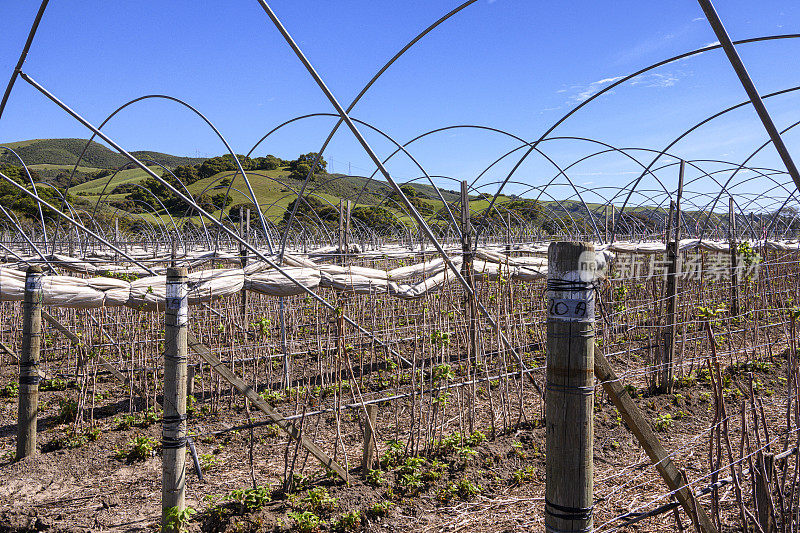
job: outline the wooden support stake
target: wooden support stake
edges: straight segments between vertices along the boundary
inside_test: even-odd
[[[545,395],[546,415],[546,465],[545,528],[549,531],[588,531],[592,530],[593,486],[594,313],[594,268],[585,268],[589,262],[596,267],[594,245],[589,243],[552,242],[548,252],[547,304],[547,382]]]
[[[212,354],[209,348],[197,340],[192,333],[188,332],[187,336],[190,349],[195,352],[198,356],[209,364],[212,369],[235,388],[250,401],[253,406],[265,414],[272,421],[292,438],[300,441],[305,448],[327,468],[333,471],[344,480],[348,481],[347,471],[338,463],[329,457],[314,443],[306,439],[292,423],[285,419],[260,397],[257,392],[223,364],[217,357]]]
[[[340,200],[339,207],[339,220],[338,243],[338,264],[343,265],[345,264],[346,256],[349,250],[348,237],[350,226],[350,220],[351,204],[350,200]]]
[[[250,207],[246,208],[246,214],[243,218],[243,208],[241,205],[239,209],[240,221],[240,236],[249,242],[250,238]],[[241,291],[241,314],[244,327],[246,325],[248,298],[247,290],[243,287]],[[248,263],[248,255],[249,251],[242,245],[240,243],[240,250],[241,266],[244,271]]]
[[[469,202],[468,190],[469,186],[467,181],[461,181],[461,205],[462,255],[462,265],[461,274],[467,282],[470,287],[474,290],[474,278],[473,261],[471,216]],[[477,312],[475,302],[473,298],[465,297],[465,309],[468,329],[469,355],[472,361],[476,361],[477,353],[477,331],[476,333]]]
[[[374,430],[377,423],[377,418],[378,406],[374,404],[365,405],[366,414],[366,418],[364,426],[364,441],[362,465],[362,472],[364,479],[367,479],[368,471],[374,468],[375,460],[376,439]]]
[[[42,286],[43,272],[41,266],[35,265],[29,268],[26,276],[23,309],[23,335],[20,362],[16,460],[20,460],[36,454],[37,426],[37,417],[39,398],[39,379],[38,368],[41,340],[41,311],[43,295]]]
[[[667,255],[667,275],[665,291],[666,301],[666,323],[663,332],[663,345],[661,365],[659,369],[660,382],[659,389],[662,393],[671,393],[674,379],[675,325],[677,321],[677,307],[678,279],[681,269],[679,243],[681,236],[681,202],[684,172],[684,161],[681,160],[680,165],[677,196],[674,205],[675,218],[674,231],[674,240],[671,235],[672,217],[668,220],[667,241],[666,245]],[[673,207],[671,202],[670,215],[672,216]]]
[[[349,253],[350,246],[351,218],[351,200],[347,199],[345,207],[345,223],[344,244],[345,254]]]
[[[729,242],[730,264],[730,281],[731,285],[730,296],[730,312],[731,316],[739,316],[738,280],[737,255],[736,227],[735,204],[733,197],[729,197]]]
[[[119,244],[120,238],[119,229],[118,218],[114,217],[114,243],[117,248],[119,248]],[[115,251],[114,258],[115,256],[115,262],[119,262],[119,256],[118,252]]]
[[[616,218],[617,220],[616,210],[616,206],[612,203],[611,210],[611,240],[614,241],[615,239],[617,229]]]
[[[170,524],[171,516],[185,508],[185,466],[187,427],[186,419],[187,365],[188,300],[187,269],[172,267],[167,269],[165,325],[164,360],[164,413],[162,427],[162,530],[166,531]]]
[[[759,523],[764,533],[773,533],[775,529],[772,511],[771,496],[771,483],[774,473],[775,456],[771,453],[759,452],[756,458],[756,465],[754,477],[755,496]]]
[[[716,529],[708,515],[702,507],[696,504],[685,476],[675,465],[667,452],[661,444],[650,426],[624,388],[619,377],[615,373],[602,353],[598,352],[594,354],[594,367],[596,376],[601,382],[605,391],[621,415],[625,423],[635,436],[665,482],[692,521],[697,524],[700,529],[701,533],[716,533]]]
[[[343,200],[340,199],[339,206],[338,230],[337,253],[338,254],[337,261],[338,265],[343,265],[344,261],[342,256],[344,247],[344,209]]]
[[[674,201],[670,201],[669,213],[666,221],[664,239],[665,246],[669,247],[668,246],[671,240],[671,231],[674,212],[675,203]]]

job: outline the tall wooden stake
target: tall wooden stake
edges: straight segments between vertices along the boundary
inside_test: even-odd
[[[37,417],[39,394],[38,384],[40,379],[38,368],[41,338],[42,283],[43,273],[41,266],[35,265],[28,269],[26,277],[23,310],[23,337],[20,357],[19,392],[16,459],[19,460],[34,455],[36,451],[37,429]]]
[[[738,316],[739,309],[737,263],[736,248],[737,250],[735,204],[733,197],[729,197],[729,242],[730,264],[730,312],[731,316]]]
[[[374,429],[375,429],[377,422],[378,405],[374,404],[365,405],[366,414],[366,418],[364,426],[364,444],[362,464],[362,473],[365,480],[370,470],[373,469],[375,461],[375,449],[376,441]]]
[[[659,370],[660,381],[659,390],[664,393],[671,393],[674,377],[674,357],[675,345],[674,336],[677,319],[677,308],[678,276],[681,269],[679,245],[681,234],[681,203],[684,173],[684,161],[681,160],[679,173],[678,188],[676,199],[674,203],[675,220],[674,229],[674,240],[671,236],[672,216],[668,222],[666,250],[667,254],[667,275],[665,291],[666,301],[666,323],[663,332],[663,345],[661,366]],[[673,207],[671,203],[670,211],[672,215]]]
[[[246,216],[242,205],[239,209],[240,221],[240,226],[239,233],[248,243],[250,239],[250,207],[246,208]],[[248,299],[247,290],[243,287],[241,291],[241,314],[243,323],[246,322]],[[244,246],[240,244],[240,258],[242,269],[245,269],[248,263],[248,251]]]
[[[166,529],[169,525],[170,516],[183,510],[185,506],[185,456],[187,429],[186,419],[188,303],[187,268],[170,267],[167,271],[166,294],[164,372],[164,414],[162,432],[162,528]]]
[[[617,234],[616,232],[617,230],[616,221],[616,206],[612,203],[611,210],[611,239],[612,243],[616,238]]]
[[[671,231],[675,205],[675,201],[670,201],[669,213],[666,222],[665,226],[664,243],[668,247],[671,237]]]
[[[474,282],[472,242],[472,232],[468,190],[469,186],[467,181],[461,181],[461,207],[462,253],[462,275],[472,289],[474,289]],[[469,353],[471,360],[475,361],[477,353],[476,316],[475,300],[465,296],[465,309],[467,316],[468,331]]]
[[[349,253],[350,238],[351,226],[351,200],[347,199],[345,205],[345,222],[344,241],[344,245],[345,253]]]
[[[546,467],[545,526],[548,531],[591,531],[593,522],[593,410],[594,388],[594,294],[595,259],[593,243],[552,242],[548,252],[547,304],[547,381],[545,398],[546,412]]]
[[[756,505],[759,524],[764,533],[773,533],[776,528],[773,520],[772,511],[772,507],[770,503],[771,497],[771,482],[774,475],[775,456],[771,453],[763,452],[759,451],[756,456],[756,467],[754,475],[754,483]]]
[[[339,209],[339,221],[338,242],[339,264],[344,266],[345,262],[345,257],[349,250],[348,237],[350,222],[350,218],[351,204],[350,200],[340,200]]]
[[[119,244],[120,238],[119,229],[118,218],[114,218],[114,236],[115,240],[114,243],[117,248],[119,248]],[[118,252],[115,251],[115,262],[119,262],[119,256]]]

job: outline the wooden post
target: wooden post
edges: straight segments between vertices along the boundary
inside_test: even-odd
[[[344,244],[345,254],[348,254],[349,252],[351,224],[351,200],[347,199],[345,206],[345,223],[344,240]]]
[[[340,199],[339,206],[338,233],[338,246],[337,254],[338,252],[337,262],[340,266],[344,264],[344,251],[345,229],[344,200]]]
[[[617,229],[616,222],[616,206],[612,203],[611,210],[611,241],[614,241],[617,235],[616,233]]]
[[[667,224],[667,241],[666,245],[667,257],[667,275],[665,291],[666,301],[666,323],[663,332],[663,345],[661,366],[659,370],[660,381],[659,390],[663,393],[671,393],[674,377],[675,325],[677,321],[677,311],[678,277],[681,269],[679,243],[681,236],[681,202],[684,172],[684,161],[681,160],[680,165],[677,196],[674,205],[675,218],[674,229],[674,239],[671,238],[672,215]],[[673,206],[671,202],[670,215],[673,211]]]
[[[729,242],[730,264],[730,312],[731,316],[738,316],[739,312],[738,285],[738,275],[736,249],[737,249],[736,232],[736,227],[735,204],[733,197],[729,197]]]
[[[764,533],[773,533],[775,530],[775,525],[773,520],[771,498],[771,481],[773,476],[775,459],[774,454],[763,452],[759,452],[756,457],[756,465],[754,477],[755,496],[759,523]]]
[[[552,242],[548,252],[547,302],[547,381],[545,397],[546,413],[546,467],[545,526],[548,531],[591,531],[593,522],[593,415],[594,381],[594,284],[595,268],[594,245],[590,243]]]
[[[462,265],[461,274],[467,282],[470,288],[474,290],[474,278],[473,263],[471,215],[470,211],[468,191],[469,186],[467,181],[461,181],[461,210],[462,250]],[[476,316],[476,308],[474,299],[467,296],[464,303],[467,318],[468,332],[468,343],[469,341],[468,353],[472,361],[476,361],[477,351]]]
[[[378,406],[374,404],[365,405],[366,413],[366,418],[364,426],[364,443],[362,465],[362,473],[365,480],[369,471],[374,468],[375,458],[376,439],[374,430],[377,423],[377,418]]]
[[[28,269],[26,277],[23,308],[23,335],[20,360],[18,413],[16,459],[19,460],[36,454],[37,426],[37,417],[39,394],[38,384],[40,379],[38,368],[41,339],[41,313],[43,293],[42,288],[43,272],[41,266],[35,265]]]
[[[183,511],[185,504],[185,461],[187,426],[186,421],[188,302],[187,268],[170,267],[167,271],[166,294],[164,361],[164,414],[162,432],[162,528],[167,527],[171,510]]]
[[[120,241],[119,229],[118,218],[114,217],[114,243],[117,248],[119,248],[119,239]],[[114,254],[115,262],[119,262],[119,254],[115,250]]]
[[[250,208],[246,208],[246,222],[243,216],[243,208],[241,205],[239,209],[240,219],[240,228],[239,232],[241,237],[245,239],[249,244],[250,236]],[[246,323],[246,320],[248,300],[247,290],[243,287],[241,291],[241,313],[243,324]],[[242,269],[244,270],[248,263],[248,255],[249,251],[240,243],[240,258]]]
[[[671,231],[674,212],[675,203],[674,201],[670,201],[669,213],[665,225],[665,230],[663,243],[664,242],[666,246],[667,248],[671,239]]]

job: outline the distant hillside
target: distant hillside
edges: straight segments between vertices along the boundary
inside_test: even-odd
[[[0,144],[14,150],[22,159],[26,165],[50,165],[67,166],[74,165],[78,160],[86,145],[87,139],[40,139]],[[128,159],[98,143],[92,141],[81,160],[81,166],[99,169],[115,169],[126,165],[130,163]],[[140,159],[150,159],[171,168],[180,165],[201,163],[206,158],[194,158],[177,156],[149,151],[136,151],[131,154]],[[4,150],[0,155],[0,162],[18,164],[17,159],[9,152]]]
[[[86,205],[101,203],[99,215],[118,216],[122,213],[136,214],[138,219],[155,220],[166,211],[175,216],[196,216],[172,193],[141,170],[133,167],[128,159],[98,143],[90,143],[75,174],[70,175],[88,141],[80,139],[38,139],[1,144],[15,150],[32,172],[35,181],[42,180],[62,189],[68,188],[71,199]],[[240,205],[250,205],[248,187],[237,173],[229,155],[207,158],[182,157],[151,151],[131,152],[159,176],[164,172],[152,162],[161,163],[178,177],[203,208],[221,217],[237,218]],[[409,215],[388,183],[382,180],[324,172],[327,165],[323,160],[321,164],[323,171],[315,175],[306,189],[306,194],[312,196],[319,205],[314,208],[326,221],[341,198],[353,199],[354,216],[369,225],[393,226],[412,222]],[[308,162],[317,154],[300,154],[297,160],[285,160],[272,155],[255,158],[240,157],[241,164],[247,171],[250,183],[267,218],[278,224],[284,219],[309,168]],[[406,192],[415,208],[425,216],[445,220],[438,213],[445,208],[434,188],[423,180],[415,180],[412,188]],[[460,197],[458,191],[441,189],[441,198],[455,210]],[[17,166],[19,161],[10,153],[0,151],[0,166],[5,163]],[[473,195],[471,199],[476,208],[489,202]],[[36,213],[33,209],[27,216],[35,219]],[[501,196],[500,203],[508,199]]]

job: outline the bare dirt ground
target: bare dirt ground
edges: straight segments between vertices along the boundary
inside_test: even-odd
[[[528,409],[524,422],[507,428],[496,419],[497,433],[492,436],[490,420],[477,421],[483,433],[445,440],[415,463],[382,441],[383,473],[369,484],[361,480],[360,457],[337,457],[351,469],[349,486],[328,477],[300,450],[295,461],[301,476],[288,495],[280,487],[287,455],[291,464],[296,449],[268,425],[246,430],[213,433],[248,420],[241,405],[210,414],[199,400],[189,425],[198,431],[194,439],[204,471],[204,481],[198,479],[187,456],[187,506],[197,511],[186,525],[190,531],[308,531],[321,530],[450,532],[461,531],[542,531],[543,511],[545,433],[538,407]],[[107,395],[94,414],[94,433],[85,428],[71,435],[72,422],[63,419],[63,400],[76,397],[74,389],[41,392],[38,456],[14,463],[17,399],[6,391],[0,401],[0,531],[145,531],[159,528],[161,492],[160,425],[157,416],[147,418],[140,413],[127,419],[129,400],[110,376],[98,378],[97,393]],[[620,514],[669,502],[668,491],[612,405],[598,391],[595,418],[595,526],[605,532],[622,522],[608,522]],[[631,391],[637,404],[656,427],[659,437],[698,488],[708,484],[708,429],[714,411],[709,380],[698,374],[670,395],[651,396],[639,389]],[[769,419],[779,428],[785,415],[785,352],[759,368],[727,367],[729,411],[736,413],[740,402],[747,402],[749,372],[753,373]],[[305,431],[319,442],[330,442],[336,434],[336,419],[331,413],[306,422]],[[342,414],[340,430],[350,451],[360,446],[360,425],[355,415]],[[676,530],[675,517],[670,513],[638,523],[629,530],[649,532]],[[119,458],[136,437],[148,437],[157,445],[140,460]],[[721,491],[722,516],[730,531],[740,530],[730,487]],[[393,432],[395,417],[387,408],[378,420],[387,440]],[[2,366],[2,386],[16,381],[16,365]],[[732,440],[738,443],[740,430],[732,420]],[[235,492],[255,485],[266,491]],[[681,525],[691,528],[684,514]],[[708,497],[700,502],[708,508]]]

